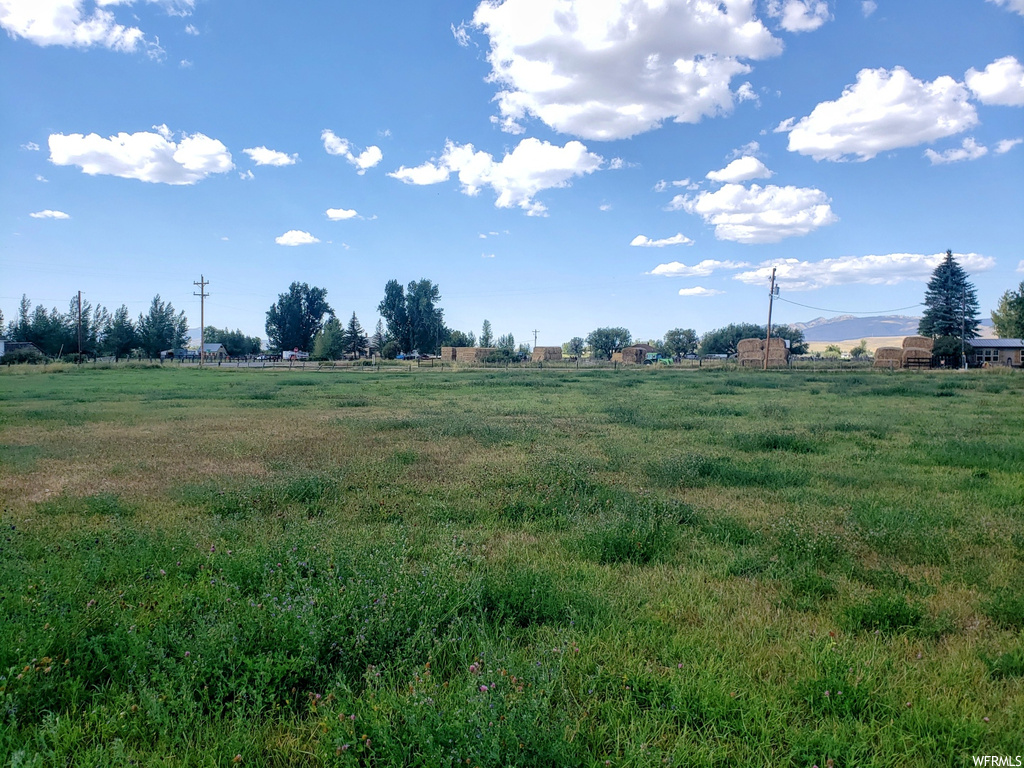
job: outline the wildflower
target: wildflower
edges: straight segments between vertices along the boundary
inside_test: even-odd
[[[233,762],[237,764],[241,762],[243,757],[239,754],[235,754],[237,755],[233,758]]]
[[[161,576],[165,576],[166,575],[166,571],[164,569],[160,569],[160,571],[159,572]]]
[[[190,657],[190,651],[185,651],[184,656],[187,657],[185,658]]]
[[[987,717],[983,717],[983,722],[989,722],[989,717],[985,716]]]
[[[826,697],[830,697],[830,691],[826,690],[824,693],[825,698]]]
[[[479,688],[480,692],[486,692],[488,691],[488,687],[485,685],[481,685]]]
[[[469,666],[469,671],[473,674],[478,674],[479,670],[479,668],[477,664],[474,663]]]

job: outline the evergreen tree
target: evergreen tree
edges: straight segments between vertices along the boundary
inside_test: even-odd
[[[968,280],[968,276],[955,260],[951,251],[947,250],[945,258],[935,269],[927,285],[924,301],[925,308],[918,330],[920,335],[934,338],[947,337],[959,340],[977,338],[979,323],[979,306],[975,288]]]
[[[998,338],[1024,338],[1024,281],[1021,281],[1018,291],[1006,291],[1000,299],[997,309],[992,311],[991,318],[997,334]]]
[[[386,342],[386,336],[384,328],[383,321],[379,319],[377,322],[374,333],[369,340],[369,347],[371,354],[374,353],[380,354],[383,347]]]
[[[343,351],[354,358],[361,357],[369,344],[369,340],[366,334],[358,320],[354,311],[345,329],[342,340]]]
[[[479,347],[492,347],[494,342],[491,324],[486,318],[483,323],[479,340]]]

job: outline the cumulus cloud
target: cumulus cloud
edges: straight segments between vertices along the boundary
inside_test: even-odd
[[[677,196],[670,206],[701,216],[707,224],[714,225],[717,239],[749,244],[777,242],[788,237],[805,235],[821,227],[835,222],[837,218],[831,210],[829,198],[822,191],[815,188],[781,187],[773,185],[762,187],[755,184],[748,188],[738,184],[727,184],[714,192],[705,191],[691,196]]]
[[[602,157],[591,152],[579,141],[570,141],[563,148],[532,137],[522,141],[498,162],[488,153],[476,150],[472,144],[459,145],[448,141],[440,158],[413,168],[402,167],[388,175],[408,184],[425,185],[447,181],[452,174],[457,174],[464,193],[471,196],[475,195],[484,187],[490,187],[498,195],[494,205],[499,208],[519,207],[529,215],[545,215],[546,207],[533,198],[543,190],[568,186],[574,177],[588,174],[598,170],[604,161]]]
[[[59,220],[69,219],[70,217],[67,213],[57,210],[46,209],[41,211],[30,213],[30,217],[40,219],[61,219]]]
[[[967,87],[945,75],[930,83],[917,80],[900,66],[890,71],[883,68],[860,70],[855,85],[847,86],[839,100],[819,103],[809,115],[796,122],[793,117],[776,127],[777,132],[789,132],[789,150],[810,156],[817,160],[871,159],[881,152],[930,142],[960,133],[976,125],[978,120],[975,108],[969,101]]]
[[[989,105],[1024,106],[1024,66],[1013,56],[1006,56],[991,63],[981,73],[972,68],[965,75],[966,85],[980,102]]]
[[[672,181],[661,180],[657,182],[654,188],[654,191],[659,192],[665,191],[671,187],[684,187],[691,188],[691,182],[689,178]]]
[[[308,232],[297,230],[291,230],[274,239],[276,243],[283,246],[295,246],[318,243],[321,241]]]
[[[736,183],[761,178],[769,178],[774,175],[758,158],[748,155],[736,159],[731,162],[723,169],[706,174],[707,179],[717,182]]]
[[[877,9],[877,3],[873,0],[862,0],[861,7],[862,13],[864,16],[866,18],[872,15]]]
[[[746,262],[721,261],[708,259],[691,266],[676,261],[658,265],[648,274],[669,277],[708,277],[716,271],[742,269],[752,266]]]
[[[705,297],[723,294],[723,291],[715,289],[710,289],[697,286],[698,287],[684,288],[678,291],[679,296],[698,297]]]
[[[56,165],[80,167],[84,173],[91,175],[110,175],[153,183],[180,185],[193,184],[213,174],[227,172],[234,168],[231,155],[223,143],[200,133],[182,134],[178,142],[166,125],[154,126],[154,132],[120,133],[105,139],[96,134],[53,134],[49,138],[50,161]]]
[[[1024,0],[987,0],[1001,7],[1005,7],[1008,9],[1024,16]]]
[[[935,269],[945,258],[945,253],[929,255],[899,253],[886,255],[846,256],[813,262],[790,259],[763,263],[758,268],[735,275],[734,279],[748,284],[763,285],[770,279],[772,268],[776,268],[776,280],[787,290],[799,291],[854,284],[893,285],[908,281],[927,281]],[[955,255],[958,264],[970,273],[988,270],[995,266],[995,259],[972,253]]]
[[[756,17],[753,1],[731,0],[722,3],[667,0],[640,2],[633,0],[504,0],[482,0],[474,15],[472,23],[489,37],[490,81],[499,85],[497,121],[509,132],[522,133],[524,121],[532,115],[559,132],[602,141],[624,138],[657,128],[665,119],[688,124],[731,111],[742,87],[734,92],[731,81],[752,71],[747,62],[781,54],[782,45]],[[753,95],[749,85],[743,93]]]
[[[1024,138],[1017,138],[1013,139],[1007,139],[999,141],[995,149],[995,154],[1003,154],[1008,152],[1016,146],[1024,142]]]
[[[259,166],[283,166],[294,165],[298,159],[298,154],[289,155],[282,152],[269,149],[263,145],[259,147],[249,148],[242,150]]]
[[[366,170],[379,164],[383,156],[379,146],[370,146],[357,155],[352,144],[346,139],[336,136],[331,130],[325,129],[321,135],[324,147],[328,154],[344,157],[349,163],[356,167],[359,175],[365,174]]]
[[[330,220],[335,221],[340,221],[355,218],[359,215],[354,209],[349,209],[333,208],[325,210],[325,213]]]
[[[691,245],[694,241],[678,232],[676,235],[662,239],[652,239],[642,234],[638,235],[630,242],[630,246],[639,247],[662,247],[676,245]]]
[[[140,28],[119,24],[109,6],[130,5],[133,0],[0,0],[0,25],[11,37],[24,39],[39,46],[55,45],[80,48],[101,47],[120,52],[133,52],[144,49],[153,57],[162,56],[163,52],[156,40],[148,40]],[[184,16],[191,12],[195,0],[147,0],[162,5],[170,15]]]
[[[828,5],[824,0],[769,0],[767,7],[767,12],[769,16],[780,19],[780,26],[790,32],[803,32],[816,30],[831,18]]]
[[[984,146],[978,145],[974,138],[965,138],[962,143],[961,147],[946,150],[940,153],[928,148],[924,153],[933,165],[946,164],[968,160],[975,160],[987,154],[989,150]]]

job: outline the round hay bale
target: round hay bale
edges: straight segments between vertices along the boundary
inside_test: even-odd
[[[902,346],[904,350],[909,349],[917,349],[926,350],[930,352],[933,348],[933,339],[929,337],[919,336],[908,336],[903,339]]]

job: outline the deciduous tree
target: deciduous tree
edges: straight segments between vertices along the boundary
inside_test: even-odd
[[[1024,338],[1024,281],[1022,281],[1017,291],[1008,290],[1002,296],[996,309],[990,313],[998,338]]]
[[[306,283],[293,282],[286,293],[280,294],[277,302],[266,313],[266,331],[271,347],[282,350],[298,349],[308,352],[316,335],[323,327],[325,318],[334,314],[332,309],[326,300],[327,290],[322,288],[311,287]]]
[[[696,350],[698,342],[698,338],[695,330],[689,329],[676,328],[666,332],[663,344],[668,353],[673,356],[691,354]]]
[[[586,340],[586,344],[590,347],[592,356],[601,359],[607,359],[611,357],[612,353],[620,351],[631,343],[632,338],[630,333],[627,329],[620,327],[607,327],[596,329],[589,334]]]

